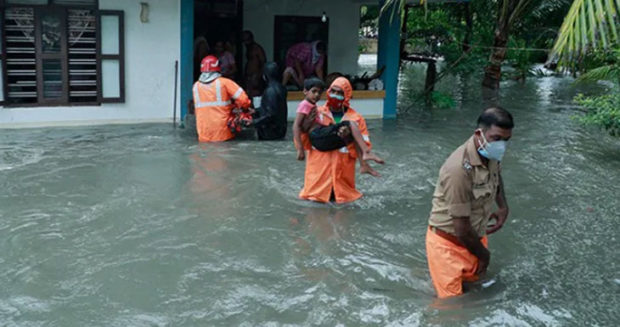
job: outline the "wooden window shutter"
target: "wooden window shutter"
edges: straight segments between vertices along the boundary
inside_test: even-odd
[[[121,103],[125,101],[124,46],[124,15],[122,11],[115,11],[101,10],[98,15],[98,23],[100,35],[97,39],[98,44],[97,48],[98,66],[98,93],[99,103]]]

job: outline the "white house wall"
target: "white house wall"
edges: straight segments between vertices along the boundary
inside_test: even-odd
[[[273,60],[274,42],[273,43],[275,15],[288,15],[321,17],[324,11],[329,18],[328,51],[328,66],[329,72],[339,71],[344,74],[357,74],[358,49],[359,45],[358,34],[360,15],[360,2],[355,0],[245,0],[243,17],[244,21],[244,28],[253,32],[256,41],[264,47],[268,60]]]
[[[180,53],[180,9],[178,0],[99,0],[99,9],[124,11],[125,63],[125,103],[111,104],[104,104],[98,106],[50,107],[15,108],[0,108],[0,127],[14,127],[28,125],[80,124],[87,123],[163,121],[172,118],[174,90],[174,64]],[[143,24],[140,20],[140,2],[149,3],[149,22]]]

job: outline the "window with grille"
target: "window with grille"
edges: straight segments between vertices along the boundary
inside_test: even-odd
[[[0,83],[3,89],[0,93],[0,101],[6,106],[93,105],[108,102],[124,102],[124,73],[123,12],[97,10],[98,0],[0,0],[0,28],[2,32],[2,39],[0,43],[0,64],[2,68]]]

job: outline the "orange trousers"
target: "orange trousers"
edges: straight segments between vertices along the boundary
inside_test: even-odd
[[[444,298],[463,294],[462,282],[470,282],[478,280],[478,276],[475,273],[478,267],[478,259],[464,247],[456,244],[438,235],[428,227],[426,237],[426,250],[429,269],[432,281],[439,298]],[[488,238],[485,236],[480,240],[484,246],[488,248]]]

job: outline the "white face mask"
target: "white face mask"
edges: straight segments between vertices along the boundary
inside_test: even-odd
[[[503,140],[496,141],[492,142],[487,141],[483,131],[481,129],[481,135],[484,141],[484,143],[479,146],[477,150],[483,156],[488,159],[494,160],[501,161],[503,157],[506,150],[507,142]]]

